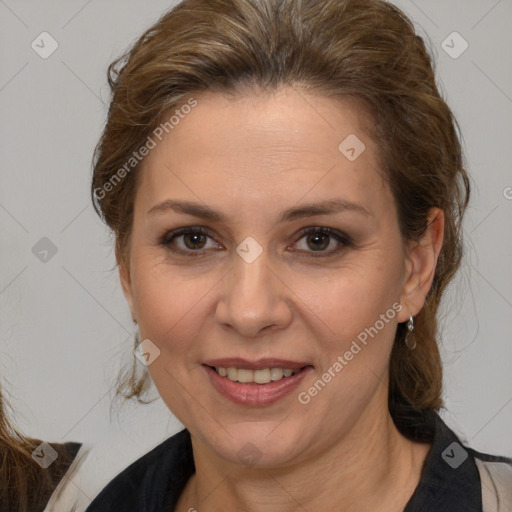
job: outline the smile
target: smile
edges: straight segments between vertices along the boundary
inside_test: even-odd
[[[231,366],[211,366],[203,363],[202,367],[206,373],[213,388],[223,397],[237,404],[249,406],[264,406],[272,404],[284,398],[295,390],[309,372],[313,370],[313,366],[309,365],[292,369],[288,368],[272,367],[254,369],[238,368]]]
[[[214,369],[220,376],[225,377],[234,382],[246,383],[267,384],[274,381],[278,381],[296,374],[301,370],[299,369],[267,368],[255,370],[231,367],[215,367]]]

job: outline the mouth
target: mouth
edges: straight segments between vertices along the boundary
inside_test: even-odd
[[[238,359],[209,361],[202,365],[214,389],[224,397],[237,404],[252,406],[262,406],[269,405],[282,399],[298,387],[308,373],[314,369],[311,364],[272,359],[261,360],[254,362]]]
[[[258,384],[263,385],[289,378],[305,369],[307,365],[298,369],[272,367],[254,370],[246,368],[228,367],[216,367],[207,365],[219,375],[232,381],[247,384]]]

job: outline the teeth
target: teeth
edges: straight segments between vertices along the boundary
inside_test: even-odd
[[[268,368],[256,370],[228,367],[229,368],[217,367],[215,369],[218,374],[235,382],[248,383],[267,384],[273,381],[277,381],[285,377],[289,377],[299,372],[299,370],[276,368]]]
[[[252,370],[244,369],[238,369],[238,373],[237,380],[242,383],[248,383],[253,382],[253,376],[254,372]]]
[[[272,381],[276,381],[281,379],[284,375],[284,370],[280,368],[272,368],[271,371],[271,377]]]
[[[254,382],[260,384],[265,384],[271,382],[271,370],[267,368],[265,369],[256,370],[253,372],[254,376]]]

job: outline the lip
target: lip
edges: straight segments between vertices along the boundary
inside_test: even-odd
[[[202,367],[206,373],[212,385],[221,395],[237,404],[259,407],[270,405],[284,398],[297,388],[301,382],[309,372],[314,368],[310,365],[304,365],[293,368],[289,365],[284,368],[298,369],[307,366],[296,374],[282,379],[278,381],[273,381],[267,384],[247,383],[234,382],[227,378],[219,375],[214,369],[204,363]],[[256,369],[267,368],[269,360],[262,360],[257,363],[253,362],[253,368],[246,366],[239,367],[250,369]],[[223,363],[215,366],[228,367],[230,366],[224,366],[229,360],[215,360],[216,363],[222,362]],[[262,361],[265,361],[265,365],[254,367],[255,364],[263,364]],[[234,366],[234,360],[230,359],[228,363]],[[282,366],[274,366],[276,360],[272,360],[273,364],[272,367],[284,367]],[[248,363],[244,360],[243,364]],[[280,365],[285,361],[281,361]]]
[[[264,358],[252,361],[241,358],[224,358],[220,359],[216,359],[203,362],[206,365],[214,367],[221,367],[226,368],[231,367],[255,370],[269,368],[278,368],[298,370],[306,366],[311,366],[310,362],[301,362],[281,359],[273,358]]]

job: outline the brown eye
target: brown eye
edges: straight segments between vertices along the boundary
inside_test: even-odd
[[[158,244],[165,247],[170,251],[174,253],[190,256],[198,256],[204,254],[208,249],[212,248],[217,249],[220,245],[216,243],[208,232],[202,228],[183,228],[169,232],[164,235]],[[213,243],[211,247],[206,246],[211,239]]]
[[[314,233],[316,234],[311,234],[307,235],[307,241],[308,245],[314,249],[312,250],[321,250],[326,249],[329,245],[330,239],[330,235],[318,233]]]
[[[320,256],[328,256],[338,252],[347,247],[353,247],[354,244],[349,236],[343,233],[337,231],[330,228],[315,227],[313,228],[306,228],[302,231],[302,235],[299,239],[300,242],[303,238],[305,242],[299,250],[300,252],[311,253],[306,255],[315,257]],[[330,250],[326,250],[331,246],[334,246]],[[296,245],[300,245],[297,241]]]
[[[192,232],[187,234],[181,235],[185,246],[189,249],[202,249],[207,237],[207,236],[201,233]]]

